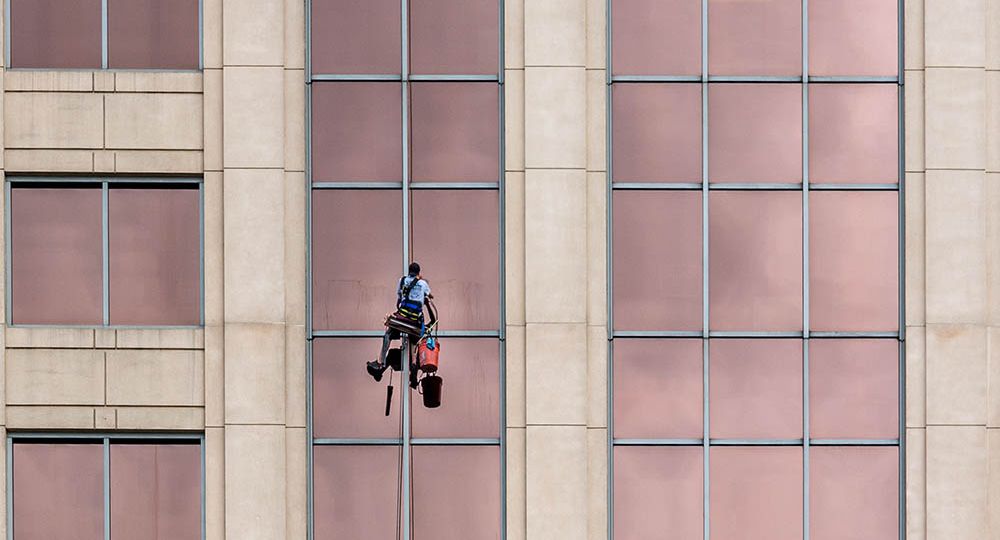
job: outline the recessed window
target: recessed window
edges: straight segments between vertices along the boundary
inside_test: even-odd
[[[154,69],[197,70],[200,65],[200,21],[199,0],[10,0],[9,33],[10,37],[9,66],[15,68],[82,69]]]
[[[149,326],[195,326],[202,323],[201,198],[200,182],[168,183],[102,181],[60,182],[13,181],[8,184],[10,192],[9,319],[13,325]]]
[[[8,517],[8,526],[18,540],[69,538],[84,540],[156,538],[169,538],[173,540],[199,540],[202,536],[202,447],[198,438],[162,439],[132,439],[83,436],[71,438],[15,438],[11,444],[12,452],[8,457],[13,475],[7,480],[13,511]]]

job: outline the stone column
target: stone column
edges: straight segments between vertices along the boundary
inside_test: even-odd
[[[588,281],[587,73],[586,0],[529,0],[524,3],[524,245],[525,291],[524,297],[526,400],[525,414],[526,468],[526,538],[554,538],[580,540],[588,537]]]
[[[232,540],[274,540],[286,537],[286,282],[286,218],[285,9],[285,0],[222,0],[223,12],[222,98],[223,121],[224,311],[223,315],[224,357],[225,537]]]
[[[998,265],[1000,250],[1000,178],[989,172],[997,170],[998,103],[995,67],[1000,60],[996,44],[999,3],[994,0],[907,0],[906,66],[907,356],[907,527],[910,539],[995,538],[1000,530],[991,520],[999,502],[1000,459],[989,457],[1000,450],[1000,433],[990,427],[1000,427],[1000,360],[995,352],[1000,339],[1000,297]]]

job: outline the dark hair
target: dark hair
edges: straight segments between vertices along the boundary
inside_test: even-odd
[[[412,262],[409,264],[408,271],[409,275],[414,276],[419,275],[421,270],[420,265],[416,262]]]

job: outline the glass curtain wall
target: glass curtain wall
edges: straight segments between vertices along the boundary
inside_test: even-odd
[[[900,9],[896,0],[609,0],[609,133],[611,377],[611,538],[624,539],[786,540],[902,537],[902,291]]]
[[[309,41],[310,323],[311,534],[313,538],[420,539],[502,538],[503,531],[503,391],[502,152],[501,5],[495,0],[311,0],[309,12]],[[409,391],[398,373],[391,378],[395,391],[390,415],[385,415],[387,377],[377,384],[365,372],[364,363],[378,356],[385,314],[394,310],[397,286],[410,260],[419,261],[439,308],[443,402],[439,409],[424,409],[419,393]],[[411,396],[404,408],[400,396]]]

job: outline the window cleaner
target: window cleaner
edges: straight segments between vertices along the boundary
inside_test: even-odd
[[[420,274],[420,265],[413,261],[408,268],[408,273],[401,278],[397,287],[397,302],[396,311],[387,315],[384,323],[386,327],[381,350],[378,358],[365,364],[367,371],[376,382],[380,381],[386,369],[402,372],[403,350],[407,350],[411,388],[420,388],[425,406],[432,408],[440,406],[442,379],[437,373],[441,344],[436,334],[437,316],[430,287]],[[386,416],[390,411],[393,388],[391,382],[387,389]],[[402,341],[402,347],[390,349],[392,341],[398,339]],[[425,325],[424,314],[425,307],[429,315],[430,323]],[[420,378],[421,371],[425,377]]]

